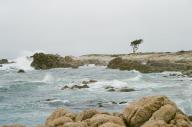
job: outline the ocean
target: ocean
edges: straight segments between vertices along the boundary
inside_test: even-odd
[[[120,112],[124,110],[122,109],[131,102],[145,96],[158,95],[163,95],[167,96],[171,99],[188,115],[192,115],[192,78],[183,76],[178,72],[169,72],[157,73],[143,74],[135,70],[129,71],[124,71],[108,69],[104,66],[97,66],[93,65],[83,66],[77,69],[65,68],[61,68],[46,70],[35,70],[30,66],[31,60],[25,57],[16,58],[16,63],[9,64],[2,67],[0,67],[0,125],[17,123],[32,126],[44,123],[47,116],[58,108],[66,108],[75,112],[79,112],[85,109],[94,108],[105,111],[114,112]],[[82,81],[88,81],[91,80],[96,80],[96,82],[88,84],[89,88],[77,89],[61,89],[65,86],[81,85]],[[120,89],[124,87],[136,90],[130,92],[110,91],[106,88]],[[17,73],[17,69],[24,69],[27,73]]]

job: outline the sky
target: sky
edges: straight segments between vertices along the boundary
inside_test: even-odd
[[[122,53],[130,53],[132,50],[128,43],[136,39],[143,39],[144,43],[140,45],[139,52],[165,51],[192,50],[192,0],[0,0],[0,58],[12,58],[17,56],[20,52],[29,51],[35,52],[38,51],[45,51],[43,52],[65,55],[79,55],[97,53],[101,54],[105,53],[109,54]]]

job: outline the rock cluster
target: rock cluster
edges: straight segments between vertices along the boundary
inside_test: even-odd
[[[174,102],[170,101],[167,97],[163,96],[151,96],[149,97],[145,97],[135,102],[131,103],[126,107],[122,113],[112,113],[112,114],[105,112],[101,112],[94,109],[85,110],[85,111],[78,113],[74,113],[70,112],[65,109],[58,109],[49,116],[46,121],[44,125],[36,126],[39,127],[192,127],[192,125],[188,117],[178,108]],[[2,126],[5,127],[24,127],[22,126],[16,125],[14,126]]]
[[[81,84],[76,85],[78,84],[76,84],[70,87],[70,86],[65,85],[65,86],[61,88],[61,90],[70,89],[82,89],[89,88],[89,86],[87,85],[98,82],[95,80],[89,80],[87,81],[82,81]]]
[[[35,68],[36,69],[44,69],[59,68],[69,68],[67,67],[77,68],[83,64],[78,60],[76,60],[69,56],[62,57],[58,55],[48,54],[40,53],[36,53],[32,56],[33,58],[33,63],[32,61],[31,66]]]
[[[135,91],[135,89],[126,87],[119,88],[115,88],[112,86],[108,86],[104,88],[109,92],[131,92]]]

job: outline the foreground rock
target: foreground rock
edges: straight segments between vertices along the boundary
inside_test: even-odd
[[[174,102],[170,101],[167,97],[163,96],[152,96],[150,97],[145,97],[139,100],[129,104],[124,110],[123,113],[113,113],[111,114],[106,112],[102,112],[92,109],[86,110],[82,112],[78,113],[74,113],[69,111],[65,109],[58,109],[50,115],[47,119],[45,123],[45,125],[41,125],[37,127],[192,127],[191,123],[187,115],[186,115],[178,108]],[[3,126],[6,127],[23,127],[21,126]]]
[[[77,68],[83,64],[78,60],[76,60],[69,56],[63,57],[62,57],[58,55],[48,54],[41,53],[37,53],[32,56],[33,58],[33,63],[32,61],[31,66],[35,68],[36,69],[44,69],[59,68],[69,68],[67,67]]]
[[[127,124],[130,127],[174,127],[190,127],[192,126],[189,119],[188,118],[176,105],[176,104],[171,101],[166,97],[162,96],[154,96],[150,97],[145,97],[138,101],[132,103],[124,110],[123,114]]]

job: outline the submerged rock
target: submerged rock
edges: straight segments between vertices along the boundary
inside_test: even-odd
[[[19,73],[24,73],[26,72],[22,69],[20,69],[16,72]]]
[[[82,89],[89,88],[89,86],[87,85],[74,85],[70,87],[69,86],[65,86],[61,88],[61,90],[70,89]]]
[[[82,84],[87,85],[92,83],[96,83],[98,81],[94,80],[91,80],[87,81],[83,81]]]
[[[121,88],[117,91],[122,92],[130,92],[135,91],[135,89],[124,87],[125,88]]]
[[[126,87],[119,88],[115,88],[112,86],[108,86],[104,88],[109,92],[131,92],[135,91],[135,89]]]

